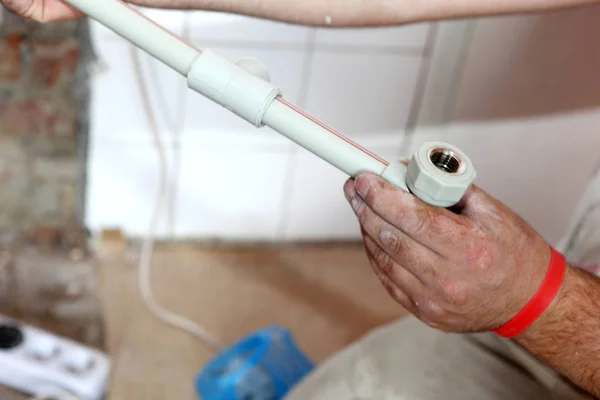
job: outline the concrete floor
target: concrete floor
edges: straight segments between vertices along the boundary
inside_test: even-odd
[[[153,286],[159,302],[169,309],[197,321],[226,344],[230,344],[255,330],[274,323],[290,328],[304,351],[316,362],[322,361],[375,327],[404,315],[404,311],[390,299],[373,276],[361,245],[331,245],[278,248],[204,248],[191,245],[169,245],[156,249],[153,273]],[[197,400],[193,385],[195,376],[213,355],[199,340],[164,324],[149,314],[140,299],[136,278],[136,260],[121,243],[104,241],[99,270],[99,287],[106,319],[108,346],[115,363],[109,400],[164,399]]]

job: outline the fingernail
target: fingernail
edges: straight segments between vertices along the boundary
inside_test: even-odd
[[[359,176],[355,181],[355,189],[362,198],[366,197],[370,188],[370,183],[368,178],[363,176]]]
[[[348,201],[351,201],[352,198],[355,194],[355,190],[353,181],[349,180],[344,184],[343,190],[345,195],[345,196]]]

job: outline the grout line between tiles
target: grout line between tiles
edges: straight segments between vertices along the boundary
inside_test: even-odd
[[[464,71],[471,49],[471,44],[478,25],[478,20],[467,22],[467,30],[466,37],[459,49],[460,57],[458,64],[455,68],[453,83],[446,100],[446,105],[444,109],[443,121],[451,121],[457,105],[456,103],[462,84],[464,76]]]
[[[428,81],[431,69],[431,54],[436,44],[438,29],[438,23],[432,23],[429,28],[427,34],[425,47],[423,48],[421,61],[413,98],[409,112],[404,134],[398,150],[398,157],[410,157],[410,152],[414,143],[416,129],[423,103],[424,96]]]

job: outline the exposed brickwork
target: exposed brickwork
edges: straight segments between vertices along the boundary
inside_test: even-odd
[[[88,34],[87,21],[42,25],[24,21],[13,16],[6,16],[0,31],[0,141],[5,143],[13,150],[0,152],[0,182],[8,180],[21,191],[25,190],[30,195],[12,203],[0,199],[0,234],[3,230],[2,221],[10,221],[9,230],[29,231],[39,224],[73,225],[81,222],[83,206],[85,158],[87,142],[88,84],[87,68],[92,55]],[[18,157],[14,156],[16,150],[20,153]]]
[[[88,66],[92,60],[92,50],[88,35],[87,20],[40,25],[5,13],[0,32],[0,313],[7,313],[96,346],[101,344],[101,319],[99,303],[95,297],[95,283],[94,264],[87,248],[88,233],[82,225],[84,199],[88,117]]]
[[[20,35],[7,35],[0,43],[0,81],[5,82],[15,82],[19,80],[21,76],[21,65],[22,61],[21,46],[22,39]]]

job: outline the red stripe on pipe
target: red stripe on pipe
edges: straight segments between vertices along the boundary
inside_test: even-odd
[[[388,167],[389,164],[390,163],[375,154],[349,139],[340,133],[329,127],[325,125],[300,109],[289,103],[282,98],[278,97],[275,100],[295,111],[303,116],[344,141],[364,153]]]

